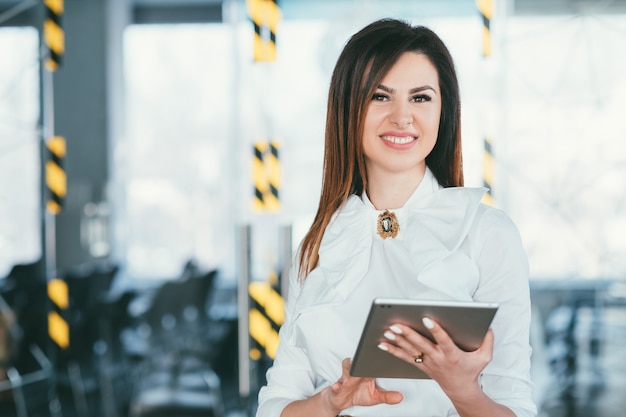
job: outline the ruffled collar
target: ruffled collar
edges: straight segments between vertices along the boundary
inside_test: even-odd
[[[296,313],[304,310],[329,304],[341,303],[366,274],[370,258],[373,239],[381,239],[376,233],[376,222],[381,210],[376,210],[364,193],[363,197],[352,195],[334,216],[326,230],[320,246],[318,266],[310,273],[304,282],[296,306]],[[476,215],[485,189],[464,187],[441,188],[428,168],[424,177],[420,184],[404,206],[394,210],[400,225],[400,231],[395,239],[408,248],[416,276],[430,264],[441,260],[457,250],[467,235]]]

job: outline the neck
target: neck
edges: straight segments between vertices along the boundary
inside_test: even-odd
[[[424,176],[425,170],[420,173],[415,171],[398,173],[383,173],[368,172],[368,182],[367,191],[368,197],[377,210],[392,209],[401,208],[406,202],[420,184]]]

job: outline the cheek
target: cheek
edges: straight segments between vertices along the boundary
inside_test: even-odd
[[[440,111],[434,109],[433,111],[423,114],[421,119],[422,127],[429,132],[434,133],[432,134],[437,135],[439,129],[440,121]]]

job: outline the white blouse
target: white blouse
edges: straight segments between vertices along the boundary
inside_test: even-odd
[[[280,331],[280,343],[274,363],[267,373],[267,385],[260,389],[257,417],[278,417],[286,405],[295,400],[306,399],[341,377],[341,360],[353,356],[372,301],[375,297],[497,302],[501,305],[492,324],[495,335],[493,359],[484,370],[480,379],[481,387],[490,398],[512,409],[518,417],[536,416],[536,408],[532,401],[532,384],[530,380],[530,349],[529,342],[530,308],[527,259],[516,227],[503,212],[480,203],[485,190],[481,188],[441,188],[429,169],[424,179],[406,204],[395,211],[400,227],[397,237],[384,239],[377,235],[377,219],[381,211],[375,209],[367,197],[351,196],[327,227],[319,252],[319,263],[302,284],[297,281],[297,261],[290,272],[290,286],[286,308],[286,319]],[[434,380],[378,379],[377,384],[385,389],[403,392],[404,400],[399,404],[349,408],[340,413],[360,417],[441,417],[458,415],[450,400]]]

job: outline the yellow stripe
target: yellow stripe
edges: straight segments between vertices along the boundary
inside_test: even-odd
[[[46,147],[55,155],[60,158],[66,157],[66,142],[64,138],[60,136],[52,136],[46,143]]]
[[[483,56],[487,57],[491,56],[492,52],[491,45],[491,36],[490,32],[487,28],[483,27]]]
[[[493,198],[491,194],[489,192],[485,194],[484,195],[482,201],[484,203],[491,206],[494,206],[495,203]]]
[[[49,298],[61,309],[67,309],[69,304],[69,297],[67,284],[61,279],[56,278],[49,281],[47,288]]]
[[[50,200],[46,202],[46,210],[50,213],[55,214],[55,215],[60,213],[61,211],[61,206],[54,201]]]
[[[487,19],[491,20],[493,16],[493,11],[494,9],[493,4],[493,0],[476,0],[476,4],[479,10]]]
[[[48,331],[51,338],[57,345],[64,349],[66,349],[69,345],[69,327],[67,323],[57,312],[51,311],[48,315]]]
[[[259,35],[255,33],[254,36],[254,60],[258,62],[270,62],[275,61],[277,56],[276,47],[275,43],[263,40]]]
[[[284,301],[280,294],[272,288],[270,284],[265,282],[253,282],[249,284],[249,294],[265,311],[265,312],[270,319],[279,326],[283,324],[285,311],[284,313],[285,306]]]
[[[270,193],[267,193],[264,198],[265,200],[265,211],[272,212],[276,212],[280,211],[280,200]]]
[[[268,0],[247,0],[246,2],[250,19],[259,28],[260,34],[255,31],[253,43],[254,51],[254,60],[257,62],[270,62],[275,61],[277,56],[275,40],[279,23],[281,18],[281,14],[280,9],[274,1]],[[269,36],[270,32],[274,35],[274,40]]]
[[[491,46],[491,42],[490,23],[493,16],[493,12],[494,8],[493,0],[476,0],[476,4],[483,20],[483,56],[486,57],[491,56],[492,51]]]
[[[64,33],[62,29],[56,23],[51,20],[47,19],[44,23],[44,37],[46,45],[53,51],[58,55],[62,55],[64,51]]]
[[[485,151],[483,163],[483,178],[488,184],[492,185],[494,180],[494,163],[493,156]]]
[[[62,198],[66,196],[67,189],[66,180],[66,175],[63,169],[58,165],[52,161],[48,161],[45,166],[46,178],[46,184],[51,191],[56,195]]]
[[[276,33],[281,16],[281,11],[277,4],[269,0],[247,0],[246,2],[251,20],[259,26],[267,26],[272,32]]]
[[[260,359],[261,359],[262,354],[260,350],[256,348],[252,348],[249,353],[250,358],[255,361],[257,361]]]
[[[279,342],[279,337],[277,332],[272,327],[270,321],[257,310],[250,310],[249,315],[250,334],[260,345],[264,347],[266,353],[270,358],[274,359],[275,357]]]
[[[44,2],[45,6],[49,8],[52,12],[58,15],[62,14],[64,10],[64,1],[62,0],[44,0]]]
[[[57,70],[59,66],[57,62],[49,58],[45,60],[45,67],[47,70],[52,72]]]

